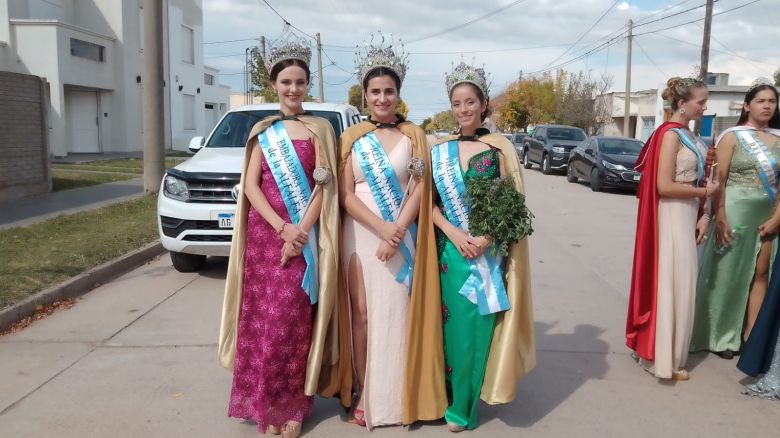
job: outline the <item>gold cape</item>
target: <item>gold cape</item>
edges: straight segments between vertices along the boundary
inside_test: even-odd
[[[534,368],[536,364],[529,258],[528,239],[524,238],[510,246],[509,253],[505,266],[505,280],[508,297],[511,307],[508,311],[497,314],[496,322],[480,397],[488,404],[499,404],[511,402],[515,398],[517,381]],[[504,159],[506,175],[513,177],[515,187],[519,193],[524,194],[523,179],[517,154],[512,143],[500,134],[486,134],[477,140],[501,150]],[[454,135],[437,140],[438,145],[458,138]]]
[[[320,394],[331,397],[338,390],[339,355],[338,340],[338,326],[329,324],[333,317],[338,317],[337,298],[339,287],[337,269],[339,246],[339,215],[337,175],[332,175],[331,181],[322,186],[322,210],[318,221],[319,227],[318,243],[319,253],[319,294],[315,309],[305,383],[305,393],[309,395]],[[277,115],[266,118],[255,124],[248,138],[242,175],[240,181],[241,195],[237,203],[221,320],[218,356],[222,366],[232,371],[236,352],[237,330],[242,298],[247,216],[251,204],[244,195],[245,175],[252,150],[250,145],[257,135],[281,117]],[[335,135],[329,122],[322,118],[303,115],[298,118],[317,140],[319,151],[319,161],[316,165],[336,169],[335,144]]]
[[[430,175],[430,149],[424,131],[412,122],[402,122],[398,127],[402,133],[411,139],[415,156],[421,158],[426,164],[425,175],[419,180],[421,195],[416,252],[413,274],[413,283],[408,312],[406,364],[404,375],[402,402],[403,424],[410,424],[419,420],[433,420],[443,417],[447,406],[447,399],[445,385],[440,288],[437,252],[432,217],[432,179]],[[372,123],[364,122],[345,130],[340,139],[339,175],[351,153],[354,142],[376,128]],[[344,319],[348,318],[348,312],[340,312]]]

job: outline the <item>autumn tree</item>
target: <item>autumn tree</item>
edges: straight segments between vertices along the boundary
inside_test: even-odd
[[[451,109],[446,111],[440,112],[433,115],[430,122],[426,126],[426,132],[431,133],[438,131],[447,131],[452,132],[457,129],[457,124],[452,114]]]

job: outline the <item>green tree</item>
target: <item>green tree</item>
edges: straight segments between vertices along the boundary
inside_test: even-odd
[[[349,88],[348,93],[348,103],[356,108],[362,112],[364,111],[362,87],[358,84],[354,84]]]
[[[775,71],[774,76],[774,85],[776,86],[780,86],[780,68],[777,68],[779,69]]]
[[[266,68],[264,60],[259,50],[252,50],[250,53],[250,61],[252,69],[251,74],[251,78],[250,91],[252,96],[258,96],[263,98],[265,102],[277,102],[279,101],[277,93],[273,88],[269,77],[269,73]]]
[[[425,118],[420,125],[420,128],[427,132],[428,125],[431,123],[432,119],[431,117],[427,117],[429,118]]]

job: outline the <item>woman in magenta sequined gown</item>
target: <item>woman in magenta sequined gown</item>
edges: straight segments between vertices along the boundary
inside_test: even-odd
[[[244,236],[242,301],[238,318],[232,387],[228,411],[229,416],[256,421],[260,432],[268,432],[294,438],[300,434],[302,422],[312,409],[313,397],[306,395],[307,365],[312,336],[312,305],[316,300],[316,289],[304,290],[302,283],[308,265],[302,252],[310,238],[317,238],[314,227],[319,217],[322,204],[322,192],[314,192],[313,172],[317,164],[320,141],[298,117],[303,111],[301,103],[308,87],[309,75],[308,65],[297,59],[287,59],[269,68],[271,80],[280,97],[281,115],[246,144],[250,150],[242,183],[242,192],[251,204],[247,214]],[[268,163],[269,157],[258,142],[270,139],[268,131],[291,140],[293,150],[283,148],[267,154],[296,154],[312,194],[309,209],[297,213],[303,217],[291,219],[287,204]],[[296,160],[277,159],[277,164]]]
[[[270,426],[280,426],[289,420],[301,423],[311,410],[313,398],[304,395],[304,382],[311,335],[311,305],[308,297],[300,286],[306,265],[302,254],[292,258],[285,267],[280,267],[279,258],[284,240],[277,238],[277,232],[253,207],[249,212],[246,237],[243,302],[239,321],[233,385],[228,413],[232,417],[251,419],[257,422],[261,431]],[[262,160],[260,188],[273,209],[286,223],[290,223],[290,218],[267,162]],[[312,172],[315,166],[314,144],[309,140],[293,140],[294,147],[309,180],[309,186],[313,189]]]

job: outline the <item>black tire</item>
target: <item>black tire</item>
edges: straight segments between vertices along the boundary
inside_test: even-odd
[[[600,179],[598,173],[598,169],[594,167],[591,172],[590,177],[590,186],[592,190],[592,191],[597,192],[602,191],[602,187]]]
[[[205,265],[206,259],[206,255],[189,254],[177,252],[170,252],[170,256],[173,266],[179,272],[197,272]]]
[[[525,169],[529,169],[532,167],[532,163],[530,161],[528,157],[528,149],[524,149],[523,155],[522,158],[523,166]]]
[[[567,167],[567,181],[570,183],[576,183],[578,182],[578,178],[574,173],[573,167],[573,163],[569,163]]]
[[[542,158],[541,169],[542,169],[542,173],[546,175],[550,175],[552,172],[552,170],[550,162],[549,155],[545,154],[544,154]]]

